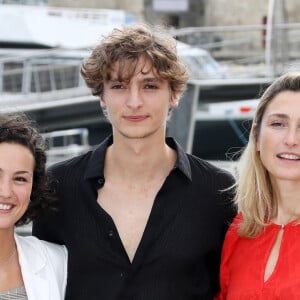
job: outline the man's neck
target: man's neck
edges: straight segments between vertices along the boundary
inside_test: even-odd
[[[141,141],[135,140],[126,141],[126,143],[118,141],[114,142],[107,150],[105,162],[105,174],[110,175],[117,176],[126,180],[131,180],[142,181],[150,179],[157,176],[164,176],[169,173],[170,169],[174,166],[176,159],[176,152],[167,145],[164,140],[160,142],[150,143],[141,139]]]

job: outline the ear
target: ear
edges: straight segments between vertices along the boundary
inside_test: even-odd
[[[179,103],[180,97],[180,93],[172,92],[171,94],[170,103],[170,107],[177,107]]]
[[[102,95],[100,98],[100,104],[101,108],[105,108],[106,106],[105,100],[104,99]]]

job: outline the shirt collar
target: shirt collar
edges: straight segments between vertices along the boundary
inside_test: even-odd
[[[109,146],[113,143],[113,137],[114,136],[110,135],[93,151],[91,156],[89,160],[85,175],[85,179],[91,179],[104,178],[104,163],[106,151]],[[191,168],[189,160],[187,155],[181,146],[176,142],[174,138],[170,137],[166,137],[166,144],[177,152],[177,160],[174,167],[179,170],[190,180],[192,180]]]
[[[113,143],[113,139],[112,134],[105,139],[99,145],[92,153],[88,162],[88,165],[86,169],[85,178],[87,179],[91,179],[104,178],[104,162],[107,148]]]
[[[167,145],[173,149],[177,152],[177,160],[175,164],[175,168],[178,168],[188,179],[192,180],[191,168],[189,160],[187,155],[183,149],[180,145],[175,139],[171,137],[167,137],[166,140]]]

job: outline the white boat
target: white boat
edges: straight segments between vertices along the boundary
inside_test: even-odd
[[[177,50],[180,56],[189,68],[192,79],[220,79],[227,78],[228,76],[227,68],[219,64],[211,55],[207,50],[178,41],[177,44]]]
[[[44,6],[5,4],[0,4],[0,44],[17,45],[22,46],[26,45],[40,47],[53,47],[74,49],[90,47],[102,38],[102,36],[110,32],[112,28],[138,21],[135,15],[123,10],[101,9],[65,8]]]

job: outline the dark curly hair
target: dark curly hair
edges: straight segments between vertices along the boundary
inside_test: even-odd
[[[47,174],[46,169],[46,148],[43,137],[39,133],[35,122],[22,113],[10,114],[4,114],[0,113],[0,143],[11,143],[23,145],[30,150],[33,155],[35,163],[34,168],[33,181],[31,195],[29,205],[23,216],[19,219],[15,225],[18,226],[28,223],[37,217],[46,209],[53,206],[54,199],[50,187],[50,179]]]
[[[129,81],[136,71],[136,67],[140,58],[143,57],[151,62],[157,73],[161,78],[169,81],[172,93],[183,93],[186,88],[186,84],[189,77],[189,72],[177,53],[176,46],[176,40],[165,30],[161,27],[144,24],[125,25],[122,29],[114,29],[111,34],[103,38],[100,44],[95,47],[90,56],[83,61],[81,69],[81,74],[85,81],[87,86],[91,88],[92,94],[102,97],[104,82],[110,79],[111,73],[111,68],[114,63],[119,62],[118,81]]]

